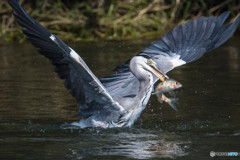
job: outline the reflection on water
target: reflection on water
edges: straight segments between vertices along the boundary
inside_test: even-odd
[[[113,156],[120,157],[118,156],[140,159],[144,159],[156,157],[169,158],[173,158],[181,156],[187,155],[186,149],[188,148],[189,142],[182,140],[185,138],[172,133],[158,133],[160,132],[150,133],[153,131],[141,129],[133,129],[118,129],[111,129],[110,133],[103,130],[98,130],[97,132],[98,134],[90,138],[92,143],[90,149],[84,148],[85,144],[87,147],[89,144],[89,135],[87,142],[83,141],[83,138],[79,138],[75,144],[72,144],[70,148],[71,152],[70,157],[75,158],[93,157],[100,156]],[[116,132],[113,135],[112,132]]]
[[[0,45],[0,159],[8,160],[13,159],[59,159],[127,159],[205,159],[209,159],[209,151],[240,151],[240,115],[240,102],[239,98],[240,88],[240,50],[239,45],[240,37],[236,37],[220,48],[204,56],[201,60],[181,67],[169,73],[170,77],[175,79],[183,84],[183,88],[177,91],[179,102],[177,106],[179,111],[175,112],[166,104],[159,104],[154,96],[150,99],[149,104],[137,122],[132,128],[106,129],[94,128],[82,129],[69,125],[75,121],[79,121],[77,114],[77,103],[70,95],[63,85],[63,81],[58,78],[48,60],[43,57],[29,44]],[[70,44],[83,58],[98,77],[109,75],[114,67],[140,51],[149,42],[135,41],[124,41],[122,42],[108,42],[92,43]]]
[[[175,136],[166,136],[166,134],[157,136],[156,135],[146,134],[135,134],[121,133],[108,138],[109,141],[115,141],[115,143],[113,144],[108,144],[108,142],[103,141],[104,145],[103,146],[99,145],[94,145],[89,151],[89,147],[88,150],[87,150],[82,147],[82,143],[71,146],[72,157],[76,157],[77,158],[82,157],[82,158],[86,157],[90,157],[94,155],[95,156],[119,156],[133,158],[140,159],[144,159],[156,157],[168,158],[172,158],[185,155],[187,154],[184,151],[184,147],[188,147],[183,145],[183,149],[181,145],[186,143],[184,143],[176,140],[165,140],[165,138],[175,138]]]

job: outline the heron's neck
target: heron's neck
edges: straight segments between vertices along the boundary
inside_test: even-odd
[[[139,91],[137,96],[140,100],[141,99],[146,95],[146,93],[150,88],[148,87],[151,87],[151,79],[144,81],[140,81],[140,84]]]
[[[133,104],[135,105],[126,117],[129,117],[126,119],[129,119],[128,124],[127,122],[126,126],[132,126],[132,125],[138,118],[143,110],[144,110],[151,95],[153,82],[153,78],[151,75],[148,80],[140,81],[140,85],[138,94]]]
[[[153,77],[151,76],[148,77],[150,78],[144,81],[140,81],[140,85],[139,90],[137,97],[138,97],[138,102],[139,102],[137,107],[139,107],[143,109],[145,109],[146,106],[149,99],[150,98],[153,87]]]

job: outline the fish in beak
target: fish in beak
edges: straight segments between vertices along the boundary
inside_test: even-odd
[[[158,69],[156,66],[156,64],[153,60],[149,59],[148,61],[148,65],[152,68],[151,69],[150,71],[163,82],[166,80],[164,79],[169,79],[169,77]]]

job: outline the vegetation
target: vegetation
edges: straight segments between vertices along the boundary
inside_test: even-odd
[[[70,0],[40,0],[36,1],[26,0],[19,0],[25,10],[33,17],[45,27],[49,29],[52,33],[56,34],[62,39],[70,41],[94,40],[105,39],[126,39],[147,36],[152,36],[159,35],[169,30],[175,25],[200,16],[218,15],[227,10],[231,10],[231,18],[234,19],[239,14],[240,6],[240,0],[198,0],[194,1],[184,0],[117,0]],[[0,0],[0,19],[1,23],[0,28],[0,41],[23,41],[26,39],[21,32],[20,28],[16,23],[12,15],[12,10],[8,4],[7,0]]]

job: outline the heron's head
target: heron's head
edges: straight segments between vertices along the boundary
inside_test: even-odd
[[[132,58],[130,62],[130,69],[135,76],[140,80],[142,79],[146,79],[150,73],[152,76],[152,74],[159,78],[162,81],[166,81],[164,80],[168,77],[158,69],[155,62],[151,59],[146,58],[142,56],[136,56]]]

